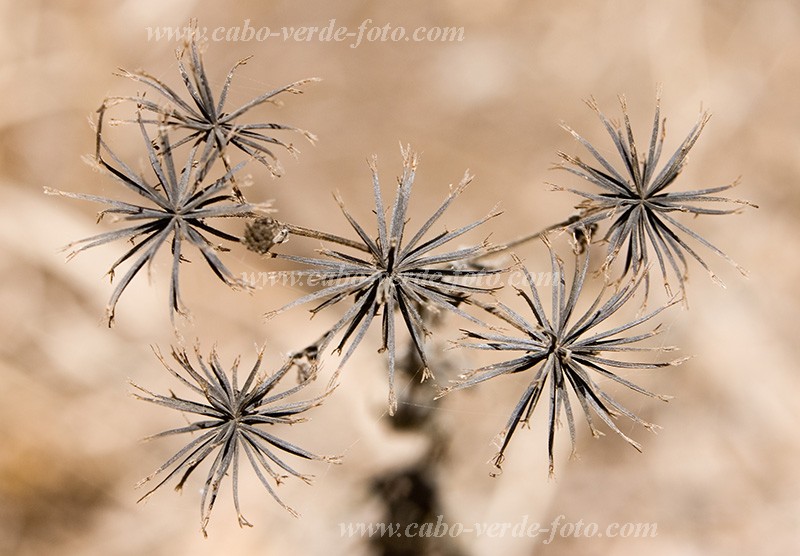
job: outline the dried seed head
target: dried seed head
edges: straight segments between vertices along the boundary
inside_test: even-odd
[[[208,154],[202,154],[198,143],[186,152],[178,151],[165,128],[159,127],[155,136],[147,129],[147,121],[139,114],[136,119],[154,179],[135,172],[108,146],[101,134],[102,128],[98,120],[97,150],[92,163],[126,189],[134,191],[141,199],[137,201],[124,201],[109,197],[49,190],[48,193],[106,205],[99,214],[116,216],[125,226],[70,243],[71,256],[87,249],[116,241],[126,241],[130,244],[126,253],[115,261],[107,273],[111,279],[124,263],[128,266],[112,293],[106,311],[109,327],[113,323],[116,305],[124,291],[139,272],[153,261],[159,251],[168,249],[173,257],[169,297],[170,317],[188,314],[180,296],[179,275],[182,263],[188,261],[189,246],[197,249],[217,277],[234,290],[246,287],[227,267],[218,254],[230,250],[212,241],[212,237],[235,243],[240,239],[214,226],[213,221],[224,218],[240,218],[249,221],[267,212],[269,203],[253,204],[227,192],[234,189],[233,176],[244,166],[243,162],[227,169],[223,176],[213,181],[202,170],[208,167]],[[183,164],[175,155],[185,156]]]
[[[601,241],[608,244],[604,272],[620,255],[624,261],[622,275],[633,275],[652,266],[659,268],[666,292],[671,296],[672,288],[677,283],[680,295],[685,296],[689,259],[695,259],[715,281],[720,282],[696,247],[703,247],[728,261],[744,274],[744,270],[717,247],[675,218],[676,214],[685,213],[695,215],[722,215],[739,213],[745,206],[755,206],[747,201],[719,196],[721,192],[731,189],[736,183],[687,191],[674,189],[673,184],[686,164],[688,155],[709,119],[708,113],[701,113],[695,125],[661,169],[657,170],[665,138],[665,120],[660,115],[660,97],[657,97],[649,148],[637,149],[624,97],[620,99],[623,118],[622,124],[613,122],[602,113],[592,98],[587,104],[598,114],[623,163],[617,167],[587,140],[565,124],[564,128],[590,153],[595,162],[586,162],[577,157],[560,152],[562,163],[556,166],[594,185],[596,190],[588,191],[556,186],[560,190],[569,191],[583,198],[579,206],[579,218],[566,224],[570,231],[590,228],[606,221],[611,221]],[[645,297],[649,288],[650,272],[644,277]],[[581,238],[575,237],[580,248]]]
[[[408,209],[417,167],[417,155],[408,147],[401,149],[404,161],[402,175],[398,179],[395,199],[390,208],[385,205],[374,157],[370,161],[377,233],[372,235],[349,213],[340,197],[335,197],[344,216],[359,239],[354,240],[293,225],[286,224],[289,233],[320,240],[338,247],[320,249],[321,257],[302,257],[273,253],[274,257],[312,267],[301,272],[315,280],[320,289],[294,300],[269,316],[309,302],[319,303],[311,310],[312,314],[350,299],[353,304],[316,344],[322,353],[338,334],[340,336],[335,351],[342,355],[338,370],[344,366],[364,338],[374,318],[380,321],[382,345],[379,351],[388,353],[389,395],[389,414],[393,416],[397,406],[394,377],[397,357],[395,314],[400,315],[422,364],[422,377],[432,376],[423,345],[428,332],[422,307],[450,312],[480,325],[481,321],[460,308],[472,302],[472,296],[491,293],[495,288],[481,284],[480,279],[500,273],[501,269],[460,267],[461,263],[486,254],[486,242],[463,248],[450,247],[454,241],[499,214],[496,210],[465,226],[433,236],[429,232],[473,178],[467,173],[414,235],[407,233]],[[341,252],[338,248],[345,248],[355,253]]]
[[[644,357],[635,362],[618,356],[628,354],[671,351],[668,347],[639,345],[642,341],[657,335],[661,328],[656,327],[648,331],[629,332],[649,321],[676,302],[677,298],[653,311],[615,327],[608,320],[630,302],[646,276],[645,269],[618,286],[610,296],[604,287],[583,315],[576,310],[590,266],[589,254],[575,254],[575,266],[572,283],[568,285],[563,261],[555,254],[544,235],[544,240],[550,252],[553,292],[551,311],[546,311],[540,290],[527,268],[521,265],[528,290],[518,289],[535,318],[528,319],[500,302],[489,311],[523,335],[498,331],[466,331],[461,345],[475,349],[518,353],[516,357],[467,371],[436,397],[476,385],[504,374],[531,373],[531,381],[513,411],[498,439],[499,450],[494,459],[494,467],[500,468],[512,437],[519,428],[528,424],[540,400],[549,401],[548,438],[549,473],[554,474],[554,442],[561,415],[565,415],[574,454],[576,443],[576,421],[573,411],[575,398],[579,403],[594,437],[603,434],[596,426],[596,417],[640,452],[642,447],[615,423],[616,417],[623,416],[649,430],[656,428],[623,406],[602,389],[610,381],[636,392],[665,401],[668,397],[650,392],[622,376],[620,371],[657,369],[679,364],[681,360],[671,361],[654,361],[652,357]]]
[[[172,356],[179,368],[174,369],[156,349],[156,354],[168,372],[191,393],[187,397],[171,392],[169,396],[160,395],[136,385],[134,395],[138,399],[179,411],[185,415],[195,415],[195,422],[151,436],[157,438],[188,433],[198,433],[181,449],[154,472],[136,486],[141,486],[162,477],[140,500],[145,500],[171,479],[180,477],[176,489],[180,490],[193,472],[205,461],[211,461],[201,493],[201,529],[204,535],[223,480],[226,476],[230,477],[234,505],[240,526],[252,526],[242,515],[239,499],[239,475],[243,461],[248,461],[261,484],[280,505],[297,518],[297,512],[282,502],[275,487],[292,476],[310,484],[312,477],[295,470],[283,459],[287,456],[327,463],[340,463],[340,456],[316,455],[278,436],[278,431],[287,425],[295,425],[307,420],[302,414],[320,405],[333,390],[333,384],[321,395],[310,399],[287,402],[287,398],[303,390],[311,381],[305,381],[293,387],[282,388],[279,383],[295,365],[292,358],[270,376],[260,373],[263,350],[258,352],[254,365],[240,386],[238,378],[239,357],[234,360],[230,372],[226,372],[216,351],[212,350],[209,357],[204,358],[197,347],[193,361],[185,351],[173,347]]]
[[[247,249],[260,254],[265,254],[269,252],[274,245],[282,243],[288,239],[289,231],[285,225],[270,217],[259,217],[246,225],[243,239],[243,243]]]

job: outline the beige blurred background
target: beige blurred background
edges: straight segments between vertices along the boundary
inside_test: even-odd
[[[435,471],[444,521],[454,523],[568,520],[599,523],[656,522],[656,538],[515,538],[489,539],[467,534],[426,551],[443,554],[791,554],[800,549],[800,457],[797,319],[799,306],[800,162],[800,6],[793,0],[525,2],[499,1],[293,3],[251,2],[75,1],[0,2],[0,308],[0,553],[25,555],[252,554],[372,554],[374,549],[362,540],[341,538],[339,523],[382,520],[382,505],[369,489],[376,477],[419,459],[429,441],[424,433],[394,432],[383,415],[386,390],[384,360],[374,354],[380,340],[373,330],[343,376],[342,386],[308,423],[290,430],[292,440],[316,452],[345,454],[344,466],[301,466],[318,477],[313,487],[288,482],[279,491],[304,517],[295,521],[265,494],[247,469],[242,475],[244,512],[256,528],[239,531],[226,483],[211,520],[208,540],[198,533],[200,475],[178,497],[168,486],[143,505],[132,486],[181,446],[179,438],[144,444],[138,439],[181,423],[181,416],[131,399],[128,379],[164,393],[174,386],[147,346],[174,342],[166,311],[168,261],[155,266],[150,283],[142,274],[123,296],[112,331],[100,321],[111,288],[102,275],[124,246],[95,248],[66,264],[60,246],[109,228],[94,225],[95,205],[42,195],[43,186],[113,196],[116,186],[80,161],[94,146],[88,120],[105,96],[135,93],[135,85],[112,75],[116,68],[143,68],[179,87],[173,41],[147,42],[147,26],[182,26],[196,16],[201,26],[325,26],[331,19],[354,30],[367,18],[375,25],[464,27],[462,42],[337,43],[313,41],[211,42],[205,59],[215,90],[238,58],[255,56],[234,78],[231,106],[296,79],[318,75],[323,81],[264,114],[316,132],[317,146],[300,144],[299,160],[283,157],[287,175],[274,181],[252,165],[254,200],[273,198],[282,218],[303,225],[345,232],[329,191],[340,190],[359,218],[370,218],[367,155],[377,154],[386,191],[400,172],[399,141],[422,151],[412,217],[421,218],[469,168],[477,180],[442,222],[452,227],[481,216],[498,201],[506,213],[489,225],[496,241],[551,223],[569,213],[575,198],[548,190],[547,182],[578,184],[550,169],[558,150],[584,154],[559,124],[563,120],[611,154],[603,129],[581,100],[593,95],[609,115],[618,115],[617,94],[626,94],[636,132],[644,137],[651,122],[656,86],[662,83],[668,147],[674,148],[704,107],[714,113],[680,181],[681,188],[710,187],[742,178],[734,194],[761,205],[738,216],[699,218],[690,224],[750,271],[748,280],[710,252],[705,255],[729,287],[719,288],[695,264],[691,269],[689,312],[676,309],[665,318],[665,340],[694,358],[679,368],[629,378],[676,398],[668,404],[620,393],[630,408],[664,428],[655,436],[625,422],[623,430],[645,445],[641,455],[612,435],[593,441],[581,425],[577,460],[569,460],[565,430],[561,433],[555,480],[547,479],[545,411],[515,437],[502,477],[489,478],[492,437],[501,429],[524,383],[514,378],[446,398],[433,411],[452,437]],[[271,366],[335,320],[336,310],[320,314],[310,325],[302,308],[265,323],[261,316],[303,292],[273,287],[250,296],[227,291],[197,259],[198,272],[183,271],[184,297],[195,318],[180,329],[188,343],[217,344],[225,362],[242,353],[245,366],[253,360],[256,344],[267,343]],[[234,272],[258,272],[272,267],[252,254],[235,251],[227,257]],[[142,167],[139,144],[119,142],[118,153]],[[474,366],[471,354],[447,353],[452,369]],[[519,250],[534,265],[544,261],[541,245]],[[441,340],[452,339],[460,323],[450,322]]]

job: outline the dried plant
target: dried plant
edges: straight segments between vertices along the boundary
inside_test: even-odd
[[[570,230],[587,228],[608,219],[612,221],[603,239],[609,243],[604,268],[608,268],[627,244],[623,274],[635,273],[650,266],[654,254],[661,271],[666,291],[671,295],[669,270],[677,280],[681,295],[685,295],[685,283],[688,269],[687,254],[707,270],[715,281],[719,281],[703,259],[686,240],[691,240],[712,251],[732,264],[744,274],[743,269],[711,243],[679,221],[671,214],[681,212],[696,215],[719,215],[737,213],[743,208],[712,208],[704,205],[713,203],[752,205],[745,201],[715,195],[734,187],[737,183],[690,191],[665,191],[673,183],[685,165],[687,156],[709,119],[708,113],[702,113],[694,127],[660,171],[656,171],[662,149],[665,133],[665,121],[660,118],[660,94],[657,98],[653,127],[647,156],[641,156],[636,147],[624,97],[620,98],[624,121],[624,129],[610,121],[599,109],[593,98],[586,103],[597,113],[610,136],[623,163],[623,170],[618,170],[585,139],[567,126],[563,125],[590,153],[600,167],[592,166],[579,158],[560,152],[563,163],[558,166],[599,187],[603,192],[595,193],[560,187],[583,197],[585,201],[579,205],[581,217],[567,223]],[[645,290],[649,290],[649,275],[645,275]]]
[[[209,166],[219,155],[228,170],[231,166],[227,154],[227,146],[232,145],[263,164],[274,175],[280,175],[281,168],[278,160],[272,149],[277,146],[285,149],[294,155],[297,151],[292,144],[266,134],[270,131],[286,131],[299,133],[312,142],[317,139],[312,133],[289,125],[263,122],[241,123],[240,119],[250,110],[265,103],[276,103],[279,96],[284,93],[300,94],[302,86],[320,80],[316,78],[304,79],[262,94],[234,110],[226,111],[225,107],[231,82],[236,69],[247,62],[250,57],[237,62],[228,73],[218,98],[215,99],[204,67],[197,33],[190,33],[184,48],[177,51],[179,72],[190,98],[185,100],[171,87],[157,78],[141,70],[133,72],[121,70],[121,75],[143,84],[158,94],[166,103],[150,100],[143,94],[133,97],[114,97],[106,100],[101,111],[119,102],[133,101],[139,108],[154,114],[154,118],[142,120],[146,123],[164,125],[182,134],[172,145],[173,149],[187,143],[204,146],[201,157]],[[205,173],[205,168],[200,168],[200,174]]]
[[[197,249],[214,272],[228,287],[248,287],[224,265],[218,254],[228,249],[211,241],[216,239],[301,266],[288,272],[320,287],[271,312],[268,317],[310,303],[312,316],[325,309],[344,306],[334,324],[313,343],[292,353],[277,373],[261,374],[262,349],[240,388],[237,357],[228,376],[215,350],[205,359],[196,347],[193,359],[183,349],[171,348],[176,369],[155,349],[161,363],[189,392],[186,397],[156,394],[134,384],[136,398],[193,416],[185,424],[150,438],[189,434],[193,438],[137,486],[156,483],[139,501],[174,479],[178,491],[201,464],[209,466],[200,495],[200,524],[204,536],[224,477],[229,474],[239,526],[251,526],[240,510],[239,487],[240,458],[245,457],[264,488],[288,512],[298,514],[281,500],[274,488],[287,478],[312,479],[286,463],[288,457],[339,464],[339,457],[316,455],[276,435],[275,429],[305,421],[301,415],[322,403],[333,389],[339,374],[379,316],[382,352],[388,353],[388,413],[397,412],[396,375],[432,377],[425,341],[442,316],[450,312],[480,328],[466,331],[457,344],[468,349],[513,352],[512,358],[466,371],[437,396],[472,387],[501,375],[529,372],[530,380],[500,434],[494,464],[499,471],[513,436],[519,426],[528,424],[543,394],[549,399],[548,430],[549,473],[553,475],[555,432],[565,414],[574,455],[576,448],[575,400],[580,405],[593,437],[601,436],[598,419],[639,451],[642,447],[616,424],[621,416],[652,431],[656,426],[641,419],[600,387],[603,381],[664,401],[669,397],[650,392],[621,375],[679,364],[682,360],[660,361],[660,354],[675,348],[643,345],[662,330],[650,322],[670,305],[684,299],[689,259],[694,259],[717,280],[696,249],[700,246],[733,263],[721,250],[679,221],[675,214],[718,215],[735,213],[751,203],[719,195],[737,184],[686,191],[670,191],[709,118],[705,112],[659,171],[665,133],[658,94],[648,153],[638,153],[625,101],[621,99],[623,125],[608,120],[593,99],[588,102],[611,137],[623,167],[619,169],[576,131],[563,125],[593,157],[591,164],[561,152],[559,167],[598,187],[598,192],[555,186],[583,197],[575,215],[538,231],[492,247],[487,240],[457,247],[453,244],[500,213],[496,210],[455,230],[431,231],[473,179],[466,174],[415,232],[405,233],[418,160],[409,147],[401,148],[403,167],[392,206],[385,207],[375,156],[369,161],[377,232],[356,222],[338,195],[334,197],[355,235],[353,239],[273,219],[269,203],[255,204],[245,201],[235,177],[252,158],[279,176],[278,149],[297,153],[292,143],[272,135],[299,134],[313,143],[315,135],[287,124],[252,121],[253,110],[318,80],[304,79],[262,94],[235,109],[225,108],[235,72],[249,57],[233,65],[215,97],[204,65],[198,33],[192,32],[176,55],[184,93],[145,71],[121,71],[121,75],[143,85],[144,92],[105,99],[98,113],[94,164],[144,200],[130,202],[109,197],[45,189],[47,193],[106,205],[97,220],[112,214],[126,225],[67,245],[71,257],[87,249],[120,240],[131,244],[108,270],[111,280],[123,262],[126,270],[112,292],[106,311],[110,327],[121,294],[167,242],[171,251],[170,320],[187,311],[179,292],[179,271],[186,258],[186,241]],[[438,506],[433,464],[443,465],[447,439],[430,406],[395,418],[395,427],[425,431],[431,447],[423,459],[384,483],[393,488],[398,477],[430,488],[419,507],[429,513]],[[141,136],[154,179],[139,175],[109,148],[104,123],[134,124]],[[511,253],[511,248],[541,237],[548,249],[554,283],[548,312],[532,275]],[[514,258],[526,280],[528,289],[514,288],[533,316],[526,316],[502,302],[481,298],[500,289],[491,277],[505,271],[497,261],[482,263],[500,253]],[[611,264],[626,250],[619,279],[606,283],[595,299],[584,301],[583,289],[590,267],[590,242],[606,220],[609,226],[601,240],[608,244],[602,270],[609,277]],[[649,312],[641,308],[633,319],[618,320],[623,308],[632,306],[641,289],[646,303],[651,269],[657,261],[668,295],[677,281],[680,292],[669,303]],[[322,395],[305,400],[293,401],[317,376],[320,355],[333,344],[341,359]],[[567,229],[574,239],[575,267],[569,285],[563,261],[553,252],[547,233]],[[324,244],[313,256],[274,252],[291,236],[307,237]],[[247,220],[242,238],[217,226],[221,217]],[[396,327],[401,318],[407,331],[408,353],[398,361]],[[277,384],[294,368],[299,383],[281,390]],[[115,117],[117,108],[135,107],[135,116]],[[411,406],[428,390],[408,389]],[[498,318],[506,328],[488,326],[483,319]],[[211,173],[222,166],[224,175],[211,181]]]
[[[281,500],[270,483],[268,476],[278,485],[291,475],[310,484],[312,477],[295,470],[277,454],[281,452],[304,459],[339,464],[340,457],[316,455],[281,438],[265,429],[285,425],[292,425],[307,420],[299,415],[321,404],[333,389],[332,385],[320,396],[305,401],[289,401],[289,397],[306,388],[312,377],[279,393],[275,387],[295,364],[290,358],[283,367],[271,376],[259,374],[263,351],[259,351],[255,364],[240,388],[238,384],[238,357],[233,364],[229,380],[214,349],[206,361],[195,347],[197,366],[193,365],[185,351],[173,348],[172,355],[181,370],[174,370],[156,349],[156,355],[167,370],[187,388],[201,397],[200,401],[179,397],[172,393],[168,396],[159,395],[133,384],[142,394],[133,394],[136,398],[188,414],[199,415],[200,419],[188,425],[159,433],[150,438],[197,432],[201,433],[138,485],[142,486],[172,467],[165,477],[139,500],[144,500],[172,478],[182,474],[175,488],[180,491],[187,480],[200,464],[215,453],[202,490],[201,501],[201,528],[204,536],[222,480],[227,474],[231,475],[233,499],[240,526],[252,526],[241,513],[239,498],[239,461],[242,455],[246,456],[261,483],[277,502],[295,516],[299,515]]]
[[[535,370],[529,384],[512,413],[505,428],[500,434],[500,446],[493,463],[499,469],[510,441],[518,426],[527,424],[544,391],[549,398],[548,439],[549,471],[554,472],[553,452],[555,433],[562,411],[566,416],[574,454],[576,432],[569,390],[573,392],[583,410],[593,436],[602,435],[593,422],[593,413],[636,449],[641,451],[640,445],[621,431],[613,420],[621,414],[650,430],[654,427],[624,407],[601,389],[593,376],[611,380],[639,393],[665,400],[666,396],[654,394],[618,375],[610,369],[655,369],[677,364],[682,361],[658,362],[630,362],[603,355],[609,353],[668,351],[673,348],[638,346],[639,342],[657,334],[660,328],[626,337],[622,334],[649,321],[665,309],[667,305],[621,325],[603,330],[599,329],[632,298],[644,274],[626,282],[604,301],[607,286],[603,288],[589,308],[579,316],[576,310],[589,267],[589,255],[585,254],[581,263],[577,254],[572,284],[567,289],[563,262],[553,253],[549,245],[553,280],[551,313],[547,315],[533,277],[525,267],[521,267],[527,282],[529,292],[516,287],[518,295],[524,299],[534,318],[533,322],[500,302],[489,309],[523,335],[519,336],[494,331],[486,332],[465,331],[465,337],[461,344],[472,349],[522,352],[518,357],[468,371],[441,394],[470,387],[498,376]]]
[[[404,160],[403,175],[398,181],[397,195],[388,222],[385,214],[375,157],[371,161],[378,236],[374,240],[345,208],[342,199],[336,197],[343,214],[360,239],[356,241],[295,226],[285,227],[291,233],[313,237],[359,251],[358,256],[327,248],[319,251],[326,258],[313,258],[271,253],[277,257],[312,267],[294,274],[313,277],[322,287],[317,291],[297,299],[269,316],[309,302],[323,300],[310,311],[315,313],[351,297],[355,302],[318,343],[321,350],[335,335],[344,330],[337,349],[340,354],[350,342],[339,366],[344,365],[362,340],[373,319],[380,313],[382,317],[382,350],[388,351],[389,367],[389,413],[394,414],[397,404],[394,386],[396,351],[394,314],[399,311],[423,365],[423,379],[431,374],[422,344],[428,331],[420,313],[421,307],[443,309],[477,322],[475,318],[462,310],[459,305],[470,302],[470,294],[491,292],[494,288],[474,285],[480,278],[501,272],[495,269],[459,268],[459,263],[476,256],[486,249],[486,243],[436,254],[431,254],[500,213],[493,210],[487,216],[453,231],[444,231],[428,239],[423,238],[451,204],[468,186],[472,178],[467,174],[410,240],[404,242],[408,207],[417,164],[417,155],[408,148],[402,150]]]
[[[213,244],[206,234],[230,242],[238,242],[239,238],[210,225],[206,220],[221,218],[254,218],[268,212],[268,205],[248,203],[228,193],[232,176],[244,163],[228,169],[222,177],[209,183],[204,182],[196,169],[205,163],[196,159],[198,144],[192,148],[184,165],[177,171],[173,156],[174,151],[165,128],[160,128],[153,142],[142,121],[138,122],[156,182],[152,184],[136,173],[110,150],[98,133],[98,154],[95,163],[124,186],[143,198],[147,204],[137,204],[105,197],[46,189],[46,193],[105,204],[109,207],[100,212],[98,221],[107,214],[122,216],[123,220],[133,222],[131,226],[93,236],[70,244],[65,248],[71,249],[70,258],[83,250],[118,240],[129,240],[133,245],[125,254],[115,261],[108,272],[112,280],[119,265],[132,258],[132,263],[113,291],[106,310],[109,327],[113,323],[117,301],[136,274],[147,264],[151,263],[159,249],[171,239],[172,269],[170,288],[170,316],[185,312],[179,291],[179,268],[185,257],[184,241],[197,248],[217,276],[230,287],[246,287],[245,283],[235,277],[216,255],[227,248]],[[103,149],[107,152],[111,163],[102,156]]]
[[[274,246],[287,240],[289,235],[289,228],[271,217],[260,217],[250,222],[246,225],[245,232],[242,238],[243,243],[247,249],[263,255],[269,253]]]

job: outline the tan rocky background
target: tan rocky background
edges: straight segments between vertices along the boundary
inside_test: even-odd
[[[405,547],[413,554],[791,554],[800,549],[800,415],[798,362],[800,172],[800,6],[793,0],[525,2],[495,1],[298,3],[111,1],[0,2],[0,282],[0,553],[25,555],[298,554],[373,554],[381,549],[362,540],[342,538],[339,523],[383,520],[382,500],[371,491],[375,479],[418,459],[429,443],[424,432],[395,432],[384,415],[385,377],[374,330],[343,373],[342,386],[308,423],[288,431],[294,441],[317,452],[345,454],[342,467],[302,466],[318,476],[313,487],[289,482],[279,491],[304,517],[295,520],[271,501],[248,471],[242,474],[244,511],[256,528],[239,531],[226,483],[204,540],[198,530],[200,476],[178,497],[168,486],[143,505],[132,486],[180,447],[179,439],[142,444],[138,439],[181,423],[179,415],[131,399],[128,380],[165,392],[175,386],[148,348],[174,342],[166,311],[166,259],[135,281],[118,306],[118,324],[110,331],[100,320],[111,288],[102,276],[123,246],[97,248],[65,264],[60,246],[110,227],[94,224],[94,205],[42,195],[43,187],[113,195],[116,186],[80,161],[94,146],[88,120],[105,96],[134,93],[136,87],[113,74],[116,68],[144,69],[178,86],[174,41],[147,42],[147,26],[182,26],[195,16],[201,26],[325,26],[331,20],[354,31],[364,19],[372,25],[464,27],[462,42],[301,42],[274,37],[264,42],[211,42],[205,60],[216,89],[238,58],[255,56],[234,78],[232,105],[296,79],[318,75],[323,81],[265,114],[316,132],[318,145],[302,145],[299,160],[284,157],[287,175],[274,181],[253,167],[253,198],[273,198],[283,219],[333,231],[346,231],[329,192],[339,189],[360,218],[370,217],[367,156],[376,153],[386,187],[400,171],[399,142],[410,143],[422,153],[411,218],[421,219],[468,167],[478,177],[445,220],[450,227],[479,217],[498,201],[505,213],[490,224],[493,239],[507,238],[568,215],[574,198],[550,191],[546,183],[570,178],[549,170],[559,150],[579,154],[579,145],[558,126],[563,119],[610,153],[601,125],[581,101],[592,94],[609,114],[618,115],[617,94],[626,94],[637,134],[648,133],[657,85],[663,85],[663,112],[668,118],[667,145],[674,148],[704,107],[714,113],[679,183],[686,188],[721,185],[742,176],[735,194],[761,205],[738,216],[698,218],[692,225],[750,271],[748,280],[710,252],[706,257],[729,287],[718,288],[696,264],[691,270],[689,311],[676,308],[665,318],[665,340],[694,357],[679,368],[628,377],[675,398],[668,404],[620,393],[631,408],[664,428],[656,436],[626,423],[622,429],[644,443],[642,455],[611,435],[595,441],[580,428],[577,460],[569,460],[565,430],[560,436],[555,480],[547,479],[545,411],[516,436],[502,477],[489,478],[492,436],[503,426],[524,382],[510,378],[444,399],[433,411],[449,435],[445,452],[433,471],[446,523],[551,522],[563,513],[567,522],[656,522],[656,538],[499,538],[465,534],[455,539]],[[268,288],[250,296],[229,291],[204,269],[184,273],[184,296],[195,318],[180,329],[188,343],[217,344],[224,360],[252,361],[256,344],[267,343],[271,367],[334,321],[336,309],[311,322],[302,308],[265,323],[261,316],[299,294],[289,288]],[[236,251],[228,258],[235,272],[256,272],[273,268],[253,254]],[[474,365],[470,353],[443,353],[445,374]],[[120,155],[142,167],[139,145],[119,143]],[[545,262],[541,245],[519,250],[532,265]],[[453,319],[441,328],[441,344],[455,337],[460,324]]]

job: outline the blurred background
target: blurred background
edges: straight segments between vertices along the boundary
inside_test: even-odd
[[[310,3],[123,1],[10,2],[0,1],[0,424],[0,554],[271,554],[283,550],[304,554],[791,554],[800,549],[799,398],[797,316],[800,311],[800,265],[794,240],[800,233],[799,148],[800,6],[793,0],[529,2],[502,0]],[[270,369],[336,321],[338,307],[311,320],[301,307],[265,323],[263,316],[304,292],[273,286],[248,295],[227,290],[198,257],[182,271],[184,298],[194,315],[175,338],[167,315],[168,258],[135,280],[118,306],[116,327],[109,330],[101,319],[111,288],[103,274],[124,249],[121,243],[93,249],[66,263],[62,246],[114,226],[95,223],[96,205],[43,195],[43,187],[115,196],[120,187],[80,161],[95,145],[89,122],[105,97],[137,93],[142,87],[112,74],[141,68],[181,90],[173,40],[148,40],[148,28],[185,26],[194,17],[201,28],[326,26],[365,27],[463,27],[461,41],[333,42],[284,40],[209,42],[204,60],[215,91],[237,59],[254,56],[234,77],[229,107],[302,77],[324,79],[261,115],[313,131],[320,139],[314,146],[293,138],[301,153],[297,160],[284,155],[285,176],[275,180],[251,163],[248,199],[273,199],[282,220],[347,234],[330,193],[338,189],[360,221],[371,217],[371,184],[366,158],[376,153],[386,193],[401,172],[400,142],[422,153],[410,217],[419,224],[469,168],[477,179],[441,221],[451,229],[480,217],[498,202],[505,213],[485,227],[498,242],[568,217],[576,198],[549,190],[548,182],[584,187],[564,173],[551,171],[558,150],[585,155],[559,124],[566,121],[611,157],[615,155],[600,122],[582,101],[593,95],[608,115],[619,116],[618,94],[626,94],[634,130],[644,143],[651,125],[657,87],[663,86],[662,114],[668,118],[666,148],[676,148],[703,108],[714,114],[676,187],[692,189],[742,181],[731,194],[760,205],[735,216],[697,218],[690,225],[750,271],[747,279],[708,250],[702,254],[728,286],[717,287],[697,264],[690,267],[689,310],[677,307],[664,317],[664,341],[693,358],[678,368],[624,376],[675,398],[668,403],[618,392],[627,407],[663,427],[656,436],[625,422],[621,429],[644,445],[641,455],[613,434],[593,440],[580,419],[577,459],[570,459],[567,431],[559,434],[555,478],[547,477],[545,407],[535,415],[530,430],[517,431],[501,477],[490,478],[491,439],[503,427],[526,377],[502,378],[433,403],[424,426],[400,429],[385,414],[386,380],[378,330],[372,330],[342,376],[342,385],[309,422],[285,431],[287,438],[316,453],[344,453],[343,466],[301,465],[318,477],[312,487],[290,481],[278,491],[303,517],[295,520],[269,498],[245,464],[241,479],[243,511],[255,527],[239,531],[226,481],[205,540],[199,532],[199,475],[177,496],[168,486],[141,505],[133,486],[183,445],[178,437],[142,444],[139,439],[182,423],[183,416],[131,399],[129,380],[164,394],[177,386],[149,349],[198,341],[206,352],[215,342],[226,365],[239,353],[247,367],[265,342]],[[465,533],[454,539],[403,539],[401,544],[343,536],[342,523],[386,521],[389,509],[426,500],[423,515],[455,524],[570,521],[599,524],[657,523],[657,536],[648,538],[594,537],[489,538]],[[463,324],[448,316],[430,345],[445,380],[484,361],[460,350],[444,351]],[[277,268],[252,253],[235,250],[226,259],[235,274]],[[135,168],[145,168],[140,142],[121,133],[114,150]],[[539,243],[518,250],[529,266],[546,271],[546,253]],[[285,248],[307,255],[316,244],[293,240]],[[327,373],[337,358],[326,354]]]

